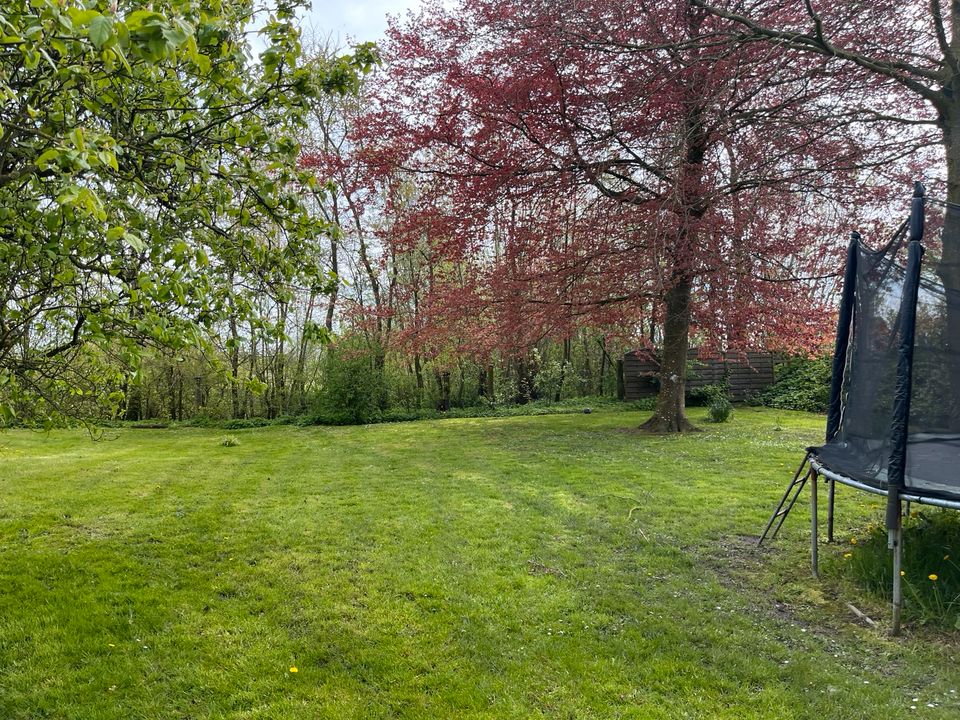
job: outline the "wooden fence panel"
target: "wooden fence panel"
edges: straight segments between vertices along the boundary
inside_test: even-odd
[[[733,400],[742,401],[770,386],[774,380],[774,366],[777,358],[773,353],[749,352],[742,355],[733,352],[720,357],[700,359],[698,350],[694,348],[688,351],[688,358],[692,365],[692,376],[688,377],[686,386],[688,391],[710,385],[721,384],[728,380]],[[659,366],[656,358],[649,353],[644,352],[640,355],[628,352],[624,357],[625,400],[633,400],[657,395]]]

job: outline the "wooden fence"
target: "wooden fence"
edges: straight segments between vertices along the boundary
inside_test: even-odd
[[[700,359],[698,350],[694,348],[688,351],[688,376],[686,386],[687,392],[709,385],[715,385],[728,382],[732,398],[736,401],[742,401],[771,385],[774,380],[774,365],[777,357],[772,353],[750,352],[745,354],[729,353],[721,357]],[[645,351],[626,353],[624,357],[625,400],[633,400],[657,395],[659,364],[656,357]]]

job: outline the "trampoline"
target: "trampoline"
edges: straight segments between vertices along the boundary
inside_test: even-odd
[[[855,232],[849,244],[837,330],[825,444],[807,449],[807,454],[770,519],[759,543],[776,535],[808,479],[811,487],[811,549],[814,574],[818,574],[817,485],[822,478],[829,490],[827,522],[828,540],[832,541],[835,489],[837,483],[887,497],[886,523],[893,564],[893,634],[899,631],[902,602],[900,567],[902,552],[904,503],[918,503],[960,510],[960,288],[943,262],[924,262],[923,238],[926,197],[923,185],[916,183],[910,217],[883,248],[872,251]],[[948,206],[948,213],[959,209]]]

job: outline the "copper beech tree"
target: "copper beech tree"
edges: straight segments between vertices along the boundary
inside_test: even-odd
[[[792,1],[781,0],[735,1],[693,0],[697,6],[730,23],[725,39],[737,45],[761,44],[777,52],[801,52],[810,68],[827,64],[843,70],[851,86],[880,85],[888,90],[851,103],[850,110],[883,124],[891,134],[919,129],[938,152],[926,156],[927,164],[917,176],[946,183],[946,207],[940,239],[928,233],[925,242],[933,251],[938,272],[948,294],[960,294],[960,4],[954,0],[870,0]],[[960,314],[947,311],[948,338],[960,338]],[[954,394],[960,393],[960,364],[950,370]],[[811,72],[811,83],[820,79]]]
[[[580,322],[630,331],[642,316],[656,325],[661,348],[660,388],[655,412],[645,429],[662,432],[690,430],[683,406],[690,337],[713,349],[744,350],[756,345],[809,348],[818,343],[827,313],[809,280],[835,265],[839,222],[851,223],[885,201],[883,174],[896,175],[929,140],[922,131],[878,132],[872,115],[845,111],[842,102],[866,108],[875,94],[899,90],[867,76],[855,85],[826,58],[815,64],[801,51],[741,41],[731,29],[737,23],[683,0],[653,2],[464,0],[451,10],[433,6],[393,29],[383,51],[384,67],[371,90],[371,106],[354,129],[373,183],[409,182],[415,188],[387,207],[392,219],[383,240],[402,253],[416,248],[429,266],[429,284],[418,298],[417,316],[404,324],[409,342],[435,348],[446,343],[480,356],[494,347],[513,354],[541,337],[565,338]]]

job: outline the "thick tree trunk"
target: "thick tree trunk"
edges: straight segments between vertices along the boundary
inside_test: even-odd
[[[956,103],[957,107],[952,117],[944,118],[944,140],[947,165],[947,200],[951,203],[945,211],[942,239],[942,257],[937,272],[945,287],[947,303],[947,335],[944,349],[951,354],[948,363],[949,390],[946,395],[958,404],[960,397],[960,97]],[[947,414],[952,425],[951,430],[960,430],[960,408],[952,407]]]
[[[689,340],[688,336],[690,321],[692,280],[684,274],[674,278],[674,284],[665,292],[663,327],[663,343],[660,373],[660,387],[654,414],[641,428],[645,431],[657,433],[668,433],[697,430],[685,417],[685,375]]]
[[[698,234],[697,224],[708,210],[708,202],[703,194],[704,163],[709,145],[709,136],[704,124],[703,94],[693,85],[688,87],[686,121],[685,144],[682,163],[676,180],[678,200],[675,210],[680,224],[673,248],[670,282],[664,295],[662,324],[663,334],[659,392],[654,414],[640,429],[656,433],[669,433],[697,430],[685,417],[685,379],[691,315],[691,300],[694,278],[689,266],[692,251],[697,246]],[[699,24],[702,19],[699,15],[688,12],[692,38],[699,33]]]

